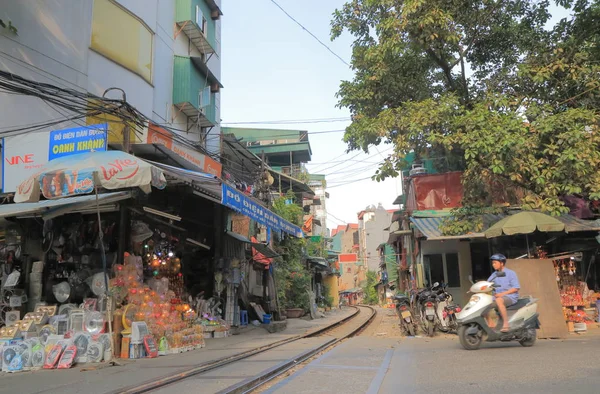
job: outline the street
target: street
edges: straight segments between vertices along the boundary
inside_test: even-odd
[[[600,386],[600,373],[595,360],[600,343],[600,336],[595,329],[581,336],[572,335],[567,340],[538,340],[534,347],[524,348],[517,343],[485,343],[479,351],[466,351],[460,345],[457,336],[437,333],[434,338],[420,337],[403,337],[397,325],[397,318],[393,310],[378,308],[376,318],[359,335],[346,340],[339,345],[310,359],[256,390],[261,393],[479,393],[597,393]],[[193,366],[225,356],[232,356],[243,351],[289,337],[334,321],[348,315],[351,310],[341,310],[324,319],[310,321],[291,319],[287,330],[280,334],[269,334],[260,328],[241,335],[208,342],[207,348],[177,356],[169,356],[151,360],[132,360],[117,367],[101,368],[85,371],[85,366],[59,371],[40,371],[1,375],[0,393],[89,393],[97,394],[117,393],[128,387],[136,387],[145,382],[180,372]],[[332,338],[326,335],[321,337],[305,339],[175,383],[152,391],[154,393],[216,393],[285,361],[297,354]]]
[[[600,369],[594,361],[600,344],[600,336],[592,335],[560,340],[539,340],[533,348],[523,348],[517,343],[502,343],[486,344],[478,351],[464,351],[456,338],[449,336],[430,338],[403,338],[391,337],[375,328],[358,337],[352,338],[312,362],[309,366],[265,389],[262,393],[398,393],[582,393],[598,393],[600,385]],[[383,317],[383,324],[390,323],[392,316]]]

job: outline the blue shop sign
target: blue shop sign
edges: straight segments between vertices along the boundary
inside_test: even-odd
[[[243,214],[261,224],[279,231],[285,232],[299,238],[304,237],[301,228],[287,221],[249,198],[234,188],[224,183],[222,185],[222,204],[234,210]]]
[[[82,153],[94,151],[105,151],[107,144],[107,124],[98,124],[68,129],[51,131],[50,136],[48,160],[52,160],[57,158]]]

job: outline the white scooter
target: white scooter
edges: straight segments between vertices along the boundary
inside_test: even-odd
[[[537,336],[536,330],[540,328],[539,315],[537,311],[537,299],[530,297],[521,298],[514,304],[507,308],[509,323],[509,332],[500,332],[503,325],[502,319],[500,317],[495,328],[489,327],[485,318],[490,311],[496,307],[492,293],[497,286],[494,282],[481,281],[471,285],[470,292],[475,293],[470,299],[461,312],[457,314],[458,334],[461,345],[468,350],[478,350],[484,338],[489,342],[498,341],[518,341],[523,347],[529,347],[535,344]],[[504,272],[496,272],[498,277],[506,276]]]

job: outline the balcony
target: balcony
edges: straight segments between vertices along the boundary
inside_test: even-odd
[[[216,42],[215,19],[218,19],[222,14],[219,7],[214,1],[192,0],[177,0],[176,5],[176,24],[178,27],[178,31],[175,35],[175,37],[182,32],[188,36],[194,46],[204,55],[209,55],[215,52]]]
[[[173,105],[181,112],[193,119],[197,119],[199,127],[213,127],[217,125],[215,101],[215,87],[221,86],[218,82],[214,83],[207,75],[202,73],[198,68],[192,58],[180,56],[174,56],[174,63],[173,86]]]

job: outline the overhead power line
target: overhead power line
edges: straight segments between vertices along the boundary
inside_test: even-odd
[[[256,124],[298,124],[321,123],[340,122],[345,121],[349,121],[352,119],[349,117],[340,117],[338,118],[327,118],[305,119],[281,120],[252,121],[242,122],[239,121],[235,122],[222,122],[222,124],[233,125]]]
[[[276,6],[284,13],[293,21],[297,24],[305,31],[310,35],[324,47],[332,54],[348,67],[351,67],[350,64],[337,54],[328,46],[324,43],[317,37],[299,22],[280,6],[275,0],[271,0],[272,3]]]

